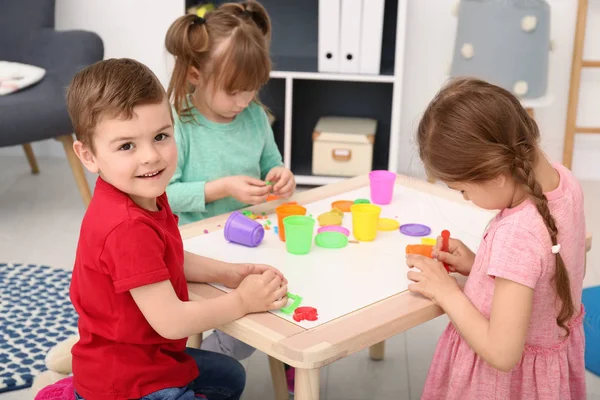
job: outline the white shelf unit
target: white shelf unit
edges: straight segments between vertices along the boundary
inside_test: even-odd
[[[385,8],[381,73],[377,75],[330,73],[319,73],[317,67],[317,20],[318,0],[293,1],[261,0],[270,15],[273,27],[273,39],[272,52],[274,68],[269,82],[260,94],[261,99],[275,116],[274,133],[283,156],[285,165],[294,172],[298,185],[321,185],[342,181],[345,177],[311,175],[312,129],[320,116],[332,115],[373,118],[378,119],[378,128],[375,139],[373,169],[398,170],[398,149],[399,143],[407,10],[407,0],[386,0]],[[299,40],[303,43],[294,45],[289,43]],[[312,102],[311,93],[316,97]]]

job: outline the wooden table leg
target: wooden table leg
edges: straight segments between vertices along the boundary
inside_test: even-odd
[[[273,357],[268,356],[270,370],[271,372],[272,382],[274,390],[275,400],[288,400],[289,396],[284,366],[283,362]]]
[[[296,376],[295,379],[295,394],[294,396],[295,400],[319,400],[320,378],[320,369],[300,369],[296,368],[295,371]]]
[[[384,358],[385,350],[385,341],[383,341],[371,346],[369,349],[369,354],[371,359],[376,361],[381,360]]]

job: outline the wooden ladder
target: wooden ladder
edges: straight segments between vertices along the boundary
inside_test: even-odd
[[[583,134],[600,134],[600,127],[581,127],[577,126],[577,115],[579,100],[579,96],[581,72],[583,68],[600,68],[600,61],[584,60],[583,56],[589,0],[579,0],[578,6],[574,46],[569,95],[563,157],[563,164],[570,169],[572,165],[573,152],[575,135],[578,133]]]

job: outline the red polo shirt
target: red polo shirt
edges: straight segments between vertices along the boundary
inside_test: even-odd
[[[169,279],[181,301],[188,301],[188,290],[183,268],[184,252],[176,218],[170,208],[165,194],[156,199],[160,211],[152,212],[140,208],[125,194],[98,177],[93,197],[82,223],[70,291],[71,300],[78,314],[80,339],[72,349],[74,381],[76,391],[87,400],[124,399],[139,398],[164,388],[185,386],[198,376],[199,371],[194,360],[185,353],[186,339],[170,340],[161,337],[148,323],[134,301],[129,291],[135,288]]]

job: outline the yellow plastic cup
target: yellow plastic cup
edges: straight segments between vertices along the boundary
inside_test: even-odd
[[[351,208],[352,218],[353,234],[356,239],[360,241],[372,241],[376,238],[378,227],[379,218],[381,211],[381,207],[371,204],[354,204]]]

